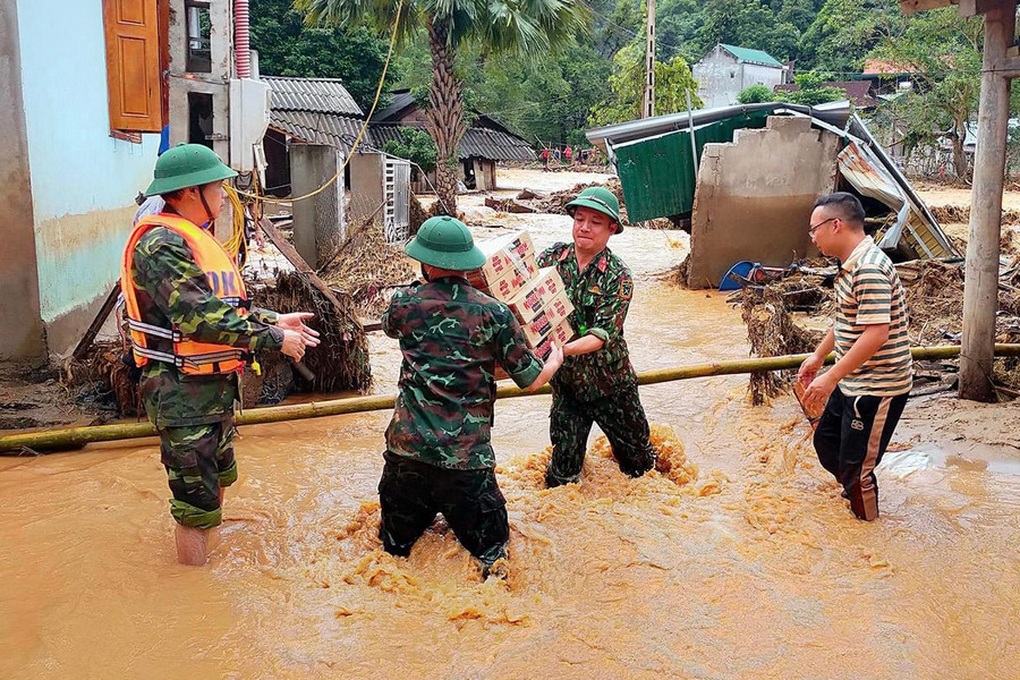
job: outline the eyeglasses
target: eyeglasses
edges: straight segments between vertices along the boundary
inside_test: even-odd
[[[809,236],[813,236],[816,231],[821,227],[827,223],[838,219],[840,218],[830,218],[815,225],[810,226],[808,230]]]

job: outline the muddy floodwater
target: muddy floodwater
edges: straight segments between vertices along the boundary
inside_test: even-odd
[[[872,524],[854,520],[834,483],[815,461],[807,425],[791,397],[780,397],[772,407],[750,407],[745,397],[746,377],[735,375],[642,387],[642,397],[667,467],[636,481],[623,477],[594,432],[581,484],[545,491],[541,477],[548,454],[548,396],[499,401],[495,410],[494,443],[512,527],[509,583],[481,582],[476,565],[439,520],[404,560],[380,550],[376,491],[388,411],[243,428],[236,444],[241,480],[227,492],[220,542],[207,569],[177,566],[165,482],[155,439],[90,446],[79,452],[0,462],[0,678],[803,678],[1020,678],[1020,475],[1016,435],[963,449],[954,408],[936,399],[912,400],[880,474],[882,518]],[[685,251],[683,234],[630,228],[610,243],[633,267],[638,278],[627,333],[638,371],[745,357],[748,349],[739,315],[719,293],[680,290],[658,279]],[[399,355],[393,342],[375,333],[371,347],[377,393],[394,393]],[[550,216],[528,222],[540,247],[568,234],[567,218]],[[988,424],[1018,418],[1015,406],[996,406],[983,412]]]

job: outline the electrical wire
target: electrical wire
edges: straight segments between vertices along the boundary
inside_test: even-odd
[[[311,192],[302,196],[285,199],[270,198],[256,194],[238,191],[237,194],[259,201],[274,203],[293,203],[316,196],[335,182],[344,172],[354,152],[357,148],[368,129],[369,121],[374,114],[379,101],[393,53],[398,33],[397,29],[404,4],[404,0],[398,0],[397,9],[394,19],[390,41],[387,54],[371,108],[364,120],[350,152],[346,156],[341,166],[333,177],[326,181],[323,185]]]

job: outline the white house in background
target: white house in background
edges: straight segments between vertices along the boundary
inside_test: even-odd
[[[733,105],[738,103],[737,96],[742,90],[753,85],[765,85],[771,90],[776,86],[790,82],[790,69],[767,53],[761,50],[740,47],[719,43],[693,66],[692,73],[698,84],[698,93],[707,108]]]

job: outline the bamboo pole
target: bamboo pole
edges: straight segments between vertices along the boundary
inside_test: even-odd
[[[156,429],[147,422],[52,429],[0,436],[0,455],[18,454],[26,449],[51,451],[79,448],[89,443],[155,436]],[[295,404],[246,410],[236,418],[236,425],[249,425],[391,409],[395,401],[395,395],[377,395]],[[639,385],[645,385],[712,376],[743,374],[754,372],[795,369],[810,355],[800,354],[775,357],[751,358],[648,371],[638,374]],[[933,360],[954,358],[960,355],[960,347],[953,345],[916,348],[911,349],[914,360]],[[528,392],[514,386],[502,386],[497,389],[497,398],[512,398],[551,393],[547,385],[536,392]],[[1020,356],[1020,344],[995,344],[996,356]],[[830,355],[825,363],[832,363],[834,355]]]

